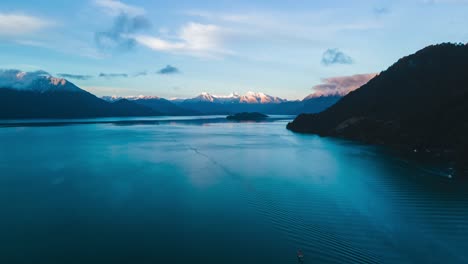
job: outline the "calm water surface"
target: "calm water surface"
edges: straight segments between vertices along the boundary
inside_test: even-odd
[[[18,126],[0,128],[0,263],[297,263],[296,252],[300,247],[305,253],[305,263],[468,263],[468,188],[465,184],[434,174],[422,167],[400,160],[377,148],[309,135],[298,135],[286,130],[286,120],[263,123],[231,123],[175,119],[167,118],[158,123],[141,123],[137,125],[119,125],[108,123],[53,126]]]

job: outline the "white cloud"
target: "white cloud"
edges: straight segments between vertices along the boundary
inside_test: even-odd
[[[22,14],[16,14],[0,13],[0,35],[15,36],[29,34],[40,30],[52,25],[52,22],[41,18]]]
[[[264,32],[270,35],[279,35],[283,36],[288,35],[295,36],[295,38],[301,38],[302,35],[309,39],[311,34],[329,32],[333,33],[342,31],[353,30],[359,31],[363,30],[376,29],[383,26],[372,19],[351,20],[347,19],[347,14],[340,10],[324,10],[316,12],[298,12],[294,13],[280,12],[274,12],[268,13],[262,12],[248,13],[232,13],[212,12],[197,10],[184,11],[183,14],[209,21],[215,21],[221,23],[225,23],[237,26],[240,30],[250,32]]]
[[[332,46],[337,46],[337,42],[341,43],[351,35],[372,30],[377,30],[383,26],[382,21],[377,21],[371,13],[368,18],[364,17],[356,19],[350,16],[348,10],[326,10],[311,11],[279,12],[274,11],[242,12],[216,12],[204,10],[190,10],[182,12],[182,14],[191,17],[193,21],[208,24],[214,24],[223,29],[223,38],[226,46],[233,50],[236,56],[241,56],[245,58],[257,61],[265,61],[265,58],[270,61],[278,56],[271,56],[271,52],[277,52],[283,54],[282,64],[288,59],[293,64],[297,64],[298,58],[294,58],[301,49],[307,53],[319,48],[323,49]],[[264,49],[250,48],[252,47],[264,47]]]
[[[223,28],[210,24],[202,24],[191,22],[182,27],[174,40],[163,39],[159,37],[155,37],[146,35],[141,35],[131,36],[139,43],[153,50],[178,53],[184,53],[196,56],[208,57],[220,55],[224,55],[232,53],[229,50],[223,49]]]
[[[114,0],[95,0],[95,4],[103,8],[108,14],[113,15],[118,15],[122,13],[123,13],[134,16],[143,15],[146,13],[144,9],[139,7],[126,4],[120,1]]]

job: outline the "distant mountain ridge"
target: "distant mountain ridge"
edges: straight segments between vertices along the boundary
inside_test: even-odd
[[[259,112],[267,114],[279,114],[294,115],[302,113],[315,113],[324,110],[342,97],[337,95],[323,96],[317,96],[300,100],[289,101],[285,99],[269,95],[259,92],[248,92],[242,96],[236,93],[223,96],[209,94],[204,92],[199,95],[192,98],[182,99],[175,99],[169,100],[155,96],[129,96],[125,97],[111,96],[101,97],[105,100],[112,102],[122,99],[126,99],[152,108],[164,114],[173,115],[227,115],[245,112]]]
[[[221,103],[219,104],[232,103],[260,104],[278,103],[288,102],[288,100],[258,92],[248,92],[244,95],[240,95],[236,93],[231,93],[233,94],[223,96],[217,95],[213,95],[209,93],[204,92],[199,95],[192,98],[188,98],[182,99],[178,98],[174,99],[167,99],[170,101],[176,103],[186,102],[187,103],[200,102]],[[134,100],[141,100],[164,99],[157,96],[148,96],[140,95],[138,96],[106,96],[100,97],[107,101],[116,101],[121,99]]]
[[[13,118],[73,118],[96,117],[125,116],[179,115],[227,115],[245,112],[259,112],[267,114],[276,114],[295,115],[303,112],[314,113],[324,110],[340,98],[335,96],[320,96],[305,100],[291,101],[259,92],[248,92],[242,95],[235,93],[225,96],[220,96],[203,93],[193,98],[169,100],[155,96],[106,96],[99,98],[81,89],[74,84],[63,78],[57,78],[44,71],[24,72],[17,70],[0,70],[0,118],[4,119]]]

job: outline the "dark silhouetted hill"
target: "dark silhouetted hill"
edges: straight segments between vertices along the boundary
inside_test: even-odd
[[[174,115],[178,116],[185,115],[199,115],[200,113],[199,111],[188,109],[181,107],[166,99],[160,98],[150,98],[148,99],[138,99],[134,101],[132,101],[136,103],[150,108],[164,115]]]
[[[82,90],[78,91],[48,91],[44,92],[26,91],[21,91],[13,89],[0,88],[0,119],[41,118],[77,118],[100,117],[108,117],[149,116],[158,115],[158,113],[151,109],[126,100],[122,100],[111,103],[104,101],[89,93]]]
[[[291,131],[352,139],[368,143],[388,145],[415,151],[422,151],[441,158],[455,159],[468,165],[468,45],[456,44],[441,44],[427,47],[409,56],[403,58],[355,91],[350,93],[326,110],[317,114],[301,114],[287,126]]]

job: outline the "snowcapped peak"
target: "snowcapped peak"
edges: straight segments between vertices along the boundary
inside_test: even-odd
[[[139,99],[160,99],[160,97],[156,96],[150,96],[140,95],[136,97]]]
[[[216,97],[206,92],[202,92],[200,95],[190,100],[196,101],[203,102],[214,102],[214,101]]]
[[[202,102],[225,103],[237,103],[258,104],[275,103],[279,103],[287,101],[287,100],[276,97],[270,96],[260,92],[253,92],[249,91],[244,95],[239,95],[238,93],[234,92],[228,95],[212,95],[206,92],[201,93],[198,97],[184,100],[190,102]]]
[[[38,70],[40,71],[28,72],[22,71],[10,69],[11,70],[0,70],[0,88],[6,88],[27,91],[41,92],[52,91],[82,91],[78,87],[64,79],[54,77],[48,73],[44,71]]]
[[[66,84],[67,81],[64,79],[63,78],[49,77],[50,83],[56,86],[58,85],[62,85],[62,86]]]
[[[265,96],[265,94],[260,92],[258,92],[248,91],[246,94],[246,96],[253,96],[258,97]]]
[[[103,96],[100,98],[106,101],[113,102],[118,101],[124,99],[132,101],[139,100],[146,100],[157,99],[161,99],[160,97],[156,96],[139,95],[137,96],[121,96],[114,95],[110,96]]]
[[[16,78],[19,79],[23,79],[25,77],[27,73],[25,72],[19,72],[16,74]]]
[[[254,92],[248,91],[245,96],[241,96],[241,102],[248,103],[258,103],[262,104],[271,103],[279,103],[287,101],[287,100],[272,96],[259,92]]]

